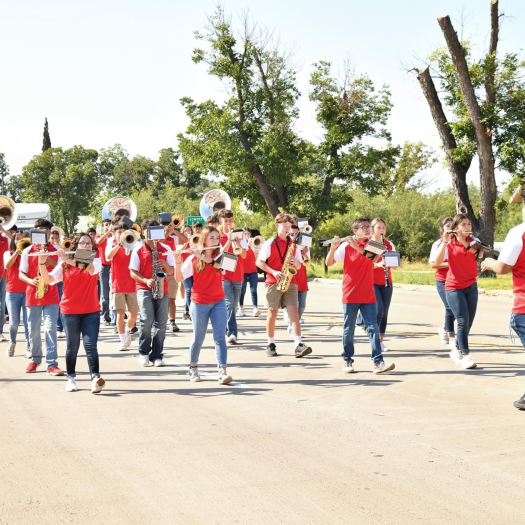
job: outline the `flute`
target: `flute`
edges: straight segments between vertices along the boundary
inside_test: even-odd
[[[365,234],[367,235],[357,236],[348,236],[341,238],[335,237],[331,239],[327,240],[323,242],[323,246],[327,246],[334,243],[339,242],[345,242],[347,238],[353,237],[354,239],[365,238],[370,238],[374,235],[372,234]]]
[[[53,251],[55,252],[39,252],[29,253],[28,255],[29,257],[33,256],[48,255],[58,255],[58,251]],[[75,254],[75,251],[64,251],[63,254]]]
[[[213,250],[223,247],[220,245],[216,246],[208,247],[202,247],[200,248],[198,247],[190,249],[172,251],[164,253],[176,254],[193,253],[191,252],[196,251]]]
[[[445,234],[461,233],[466,235],[470,235],[474,232],[466,232],[459,230],[448,230],[444,232],[446,233]]]

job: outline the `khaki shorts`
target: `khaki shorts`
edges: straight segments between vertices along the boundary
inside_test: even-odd
[[[136,293],[113,293],[113,306],[115,310],[125,310],[127,305],[127,310],[130,312],[138,312],[139,308],[138,306],[137,295]]]
[[[175,278],[175,274],[171,276],[167,276],[168,285],[169,293],[169,299],[176,299],[177,293],[179,287],[179,283],[178,283]]]
[[[266,305],[269,310],[277,310],[289,306],[298,306],[298,284],[290,284],[289,289],[284,293],[277,290],[277,283],[266,287]]]

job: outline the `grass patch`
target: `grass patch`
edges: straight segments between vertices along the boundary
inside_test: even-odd
[[[391,272],[394,283],[421,285],[435,285],[434,272],[426,262],[410,262],[403,260],[401,267]],[[512,278],[512,274],[501,276],[496,276],[496,278],[489,278],[481,277],[478,281],[478,286],[487,290],[513,290]],[[312,261],[308,268],[307,272],[309,277],[325,277],[323,261]],[[328,269],[328,278],[338,279],[342,279],[343,275],[343,264],[336,264]]]

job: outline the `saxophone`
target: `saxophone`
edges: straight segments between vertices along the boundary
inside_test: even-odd
[[[282,275],[281,279],[277,285],[276,289],[279,291],[284,293],[288,291],[289,287],[294,276],[297,272],[295,267],[291,266],[290,261],[293,256],[295,251],[296,246],[293,242],[288,249],[285,257],[281,271]]]
[[[38,285],[35,292],[35,298],[38,299],[42,299],[47,291],[47,285],[45,284],[41,274],[40,267],[40,265],[37,261],[38,267],[37,273],[38,281]],[[40,252],[44,252],[46,247],[45,245],[40,245]]]

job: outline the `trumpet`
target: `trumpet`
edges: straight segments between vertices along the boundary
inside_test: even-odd
[[[304,233],[312,233],[313,229],[313,227],[312,226],[307,224],[307,225],[300,229],[299,231],[303,232]]]
[[[199,244],[200,240],[200,234],[195,234],[190,237],[189,242],[190,246],[196,246]]]
[[[72,240],[70,239],[65,239],[61,242],[60,247],[64,250],[68,250],[70,249],[72,244]]]
[[[177,229],[182,228],[184,225],[184,219],[183,215],[179,214],[175,214],[171,216],[171,221],[169,225],[170,228]]]
[[[32,244],[30,238],[26,237],[19,240],[16,244],[16,248],[17,252],[21,253],[21,252]]]
[[[126,250],[131,251],[137,247],[140,242],[140,237],[137,233],[135,229],[128,229],[123,232],[120,236],[120,243]]]
[[[264,236],[263,238],[260,234],[259,236],[252,237],[248,240],[248,244],[252,249],[254,251],[259,252],[261,248],[265,241]]]

